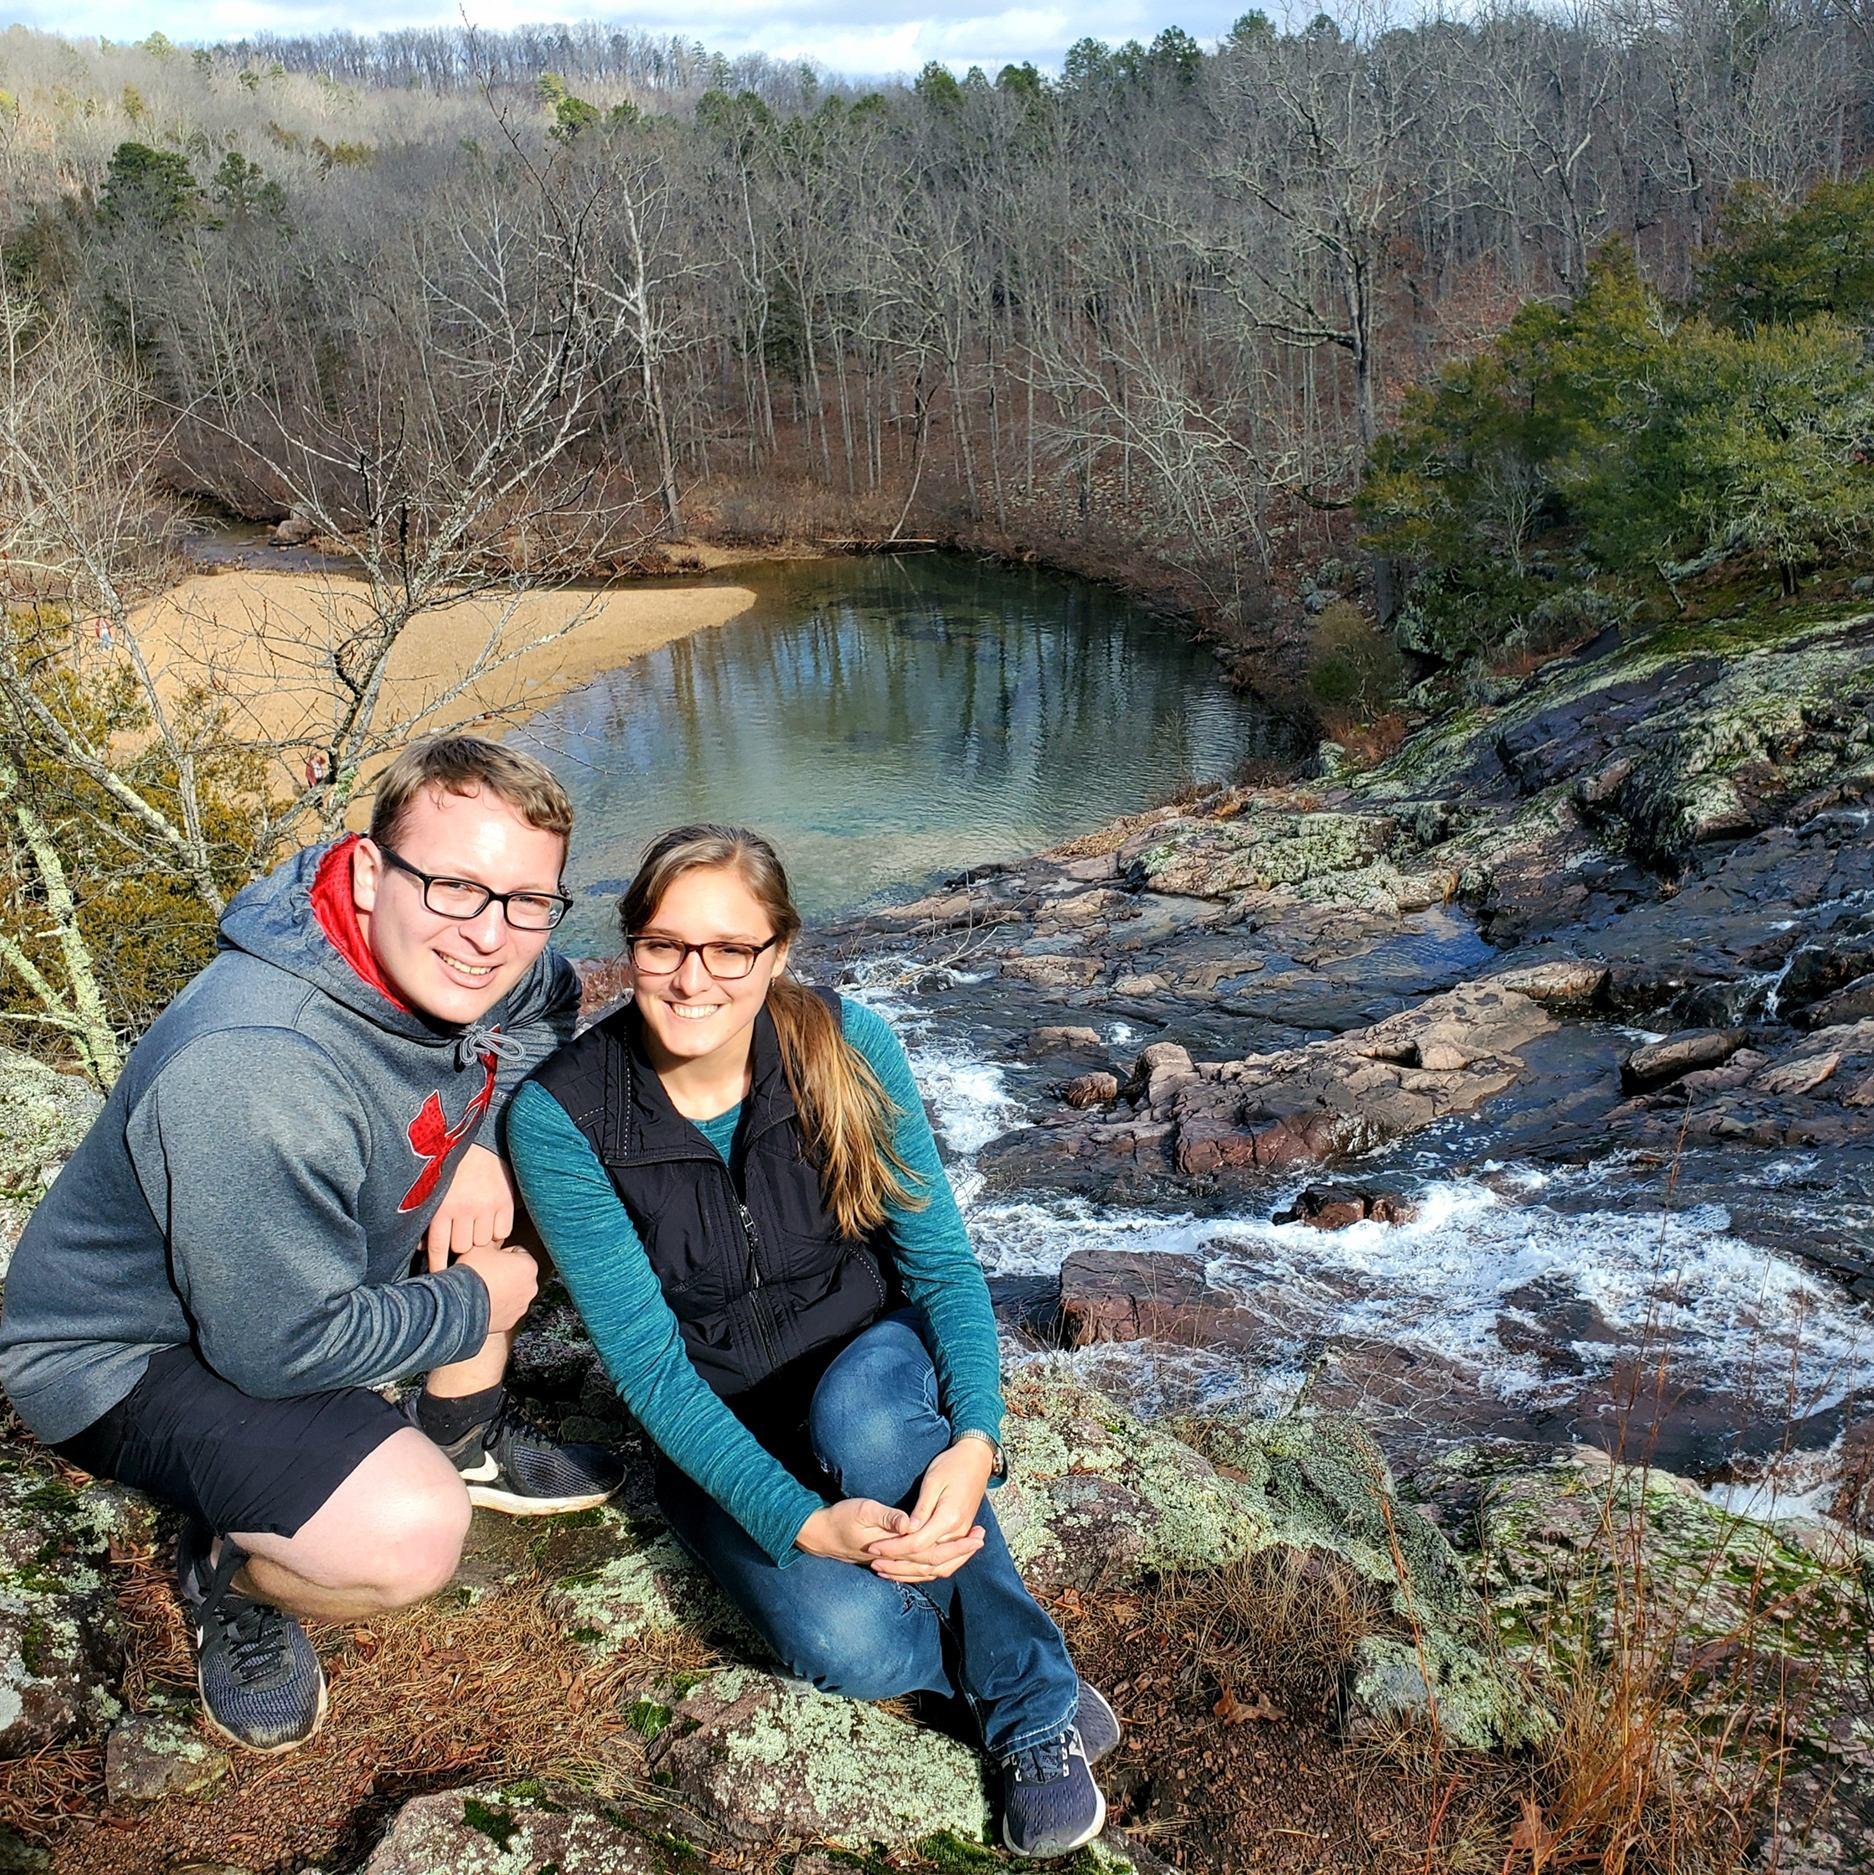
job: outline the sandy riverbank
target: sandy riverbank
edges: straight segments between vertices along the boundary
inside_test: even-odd
[[[417,731],[465,721],[495,735],[565,691],[684,636],[734,620],[753,606],[757,594],[744,584],[699,583],[624,585],[607,592],[577,591],[481,596],[420,616],[404,633],[393,652],[376,717],[379,727]],[[167,700],[204,685],[226,711],[237,739],[288,746],[291,763],[327,743],[339,688],[330,667],[336,650],[367,616],[368,598],[363,582],[338,572],[241,569],[190,575],[135,617],[139,642]],[[490,666],[470,681],[463,675],[480,659]]]

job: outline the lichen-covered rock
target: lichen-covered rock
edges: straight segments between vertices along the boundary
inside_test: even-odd
[[[208,1742],[194,1723],[164,1712],[127,1715],[113,1726],[106,1743],[105,1776],[107,1791],[113,1803],[148,1802],[170,1794],[190,1794],[204,1789],[224,1776],[231,1765],[228,1752]]]
[[[1506,1650],[1532,1663],[1621,1660],[1621,1672],[1643,1698],[1667,1696],[1688,1706],[1692,1722],[1734,1737],[1776,1736],[1782,1749],[1776,1828],[1786,1850],[1777,1865],[1828,1870],[1874,1865],[1874,1837],[1863,1804],[1874,1783],[1874,1693],[1866,1674],[1866,1596],[1874,1575],[1874,1545],[1842,1528],[1799,1519],[1773,1524],[1735,1515],[1683,1479],[1656,1468],[1613,1464],[1597,1451],[1538,1456],[1524,1449],[1447,1452],[1427,1476],[1458,1482],[1477,1505],[1478,1547],[1469,1571],[1485,1589]],[[1816,1845],[1838,1844],[1840,1859],[1816,1858]]]
[[[668,1875],[684,1862],[608,1807],[580,1794],[506,1790],[496,1786],[477,1786],[416,1798],[402,1806],[364,1868],[363,1875],[532,1875],[550,1868],[560,1875]]]
[[[988,1840],[990,1816],[980,1755],[950,1738],[870,1704],[819,1693],[803,1683],[740,1666],[717,1672],[685,1696],[650,1751],[651,1770],[726,1832],[746,1840],[822,1840],[854,1848],[906,1846],[945,1832],[972,1843]]]
[[[1445,1538],[1426,1517],[1399,1499],[1383,1455],[1357,1421],[1340,1414],[1298,1414],[1265,1421],[1237,1420],[1207,1425],[1205,1447],[1261,1497],[1269,1540],[1335,1555],[1383,1591],[1396,1622],[1395,1631],[1363,1640],[1345,1698],[1350,1730],[1367,1732],[1399,1720],[1432,1719],[1446,1740],[1474,1749],[1525,1744],[1542,1735],[1548,1723],[1521,1679],[1492,1652],[1485,1606]]]
[[[1344,893],[1352,876],[1384,860],[1400,829],[1391,817],[1332,812],[1298,813],[1251,802],[1236,819],[1189,821],[1151,830],[1126,857],[1132,882],[1156,892],[1218,899],[1283,886],[1299,887],[1330,879]]]
[[[85,1134],[101,1105],[101,1096],[86,1081],[57,1071],[16,1051],[0,1048],[0,1275],[3,1279],[26,1218]]]
[[[535,1558],[551,1580],[544,1598],[576,1638],[608,1654],[634,1640],[666,1634],[686,1626],[718,1628],[734,1618],[713,1581],[670,1534],[603,1508],[568,1528],[548,1532]]]
[[[122,1661],[122,1639],[106,1570],[111,1543],[140,1539],[147,1529],[148,1509],[129,1494],[104,1485],[74,1490],[47,1467],[0,1455],[0,1756],[19,1754],[97,1729],[117,1712],[111,1690]]]
[[[1004,1435],[1012,1482],[994,1500],[1009,1545],[1030,1583],[1045,1588],[1127,1578],[1148,1572],[1215,1567],[1245,1557],[1267,1540],[1267,1524],[1250,1497],[1185,1442],[1122,1411],[1100,1395],[1038,1362],[1011,1376],[1005,1389],[1009,1410]]]

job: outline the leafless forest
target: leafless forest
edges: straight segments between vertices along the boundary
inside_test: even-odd
[[[937,533],[1104,570],[1152,568],[1217,617],[1253,618],[1296,565],[1335,546],[1369,447],[1406,390],[1478,343],[1530,297],[1569,297],[1602,241],[1624,235],[1664,293],[1681,291],[1739,183],[1784,203],[1864,163],[1874,128],[1874,23],[1843,5],[1687,0],[1666,6],[1484,7],[1458,21],[1347,11],[1286,32],[1251,13],[1209,54],[1173,27],[1146,46],[1077,45],[1057,79],[1020,66],[863,90],[817,73],[591,27],[314,38],[191,51],[164,43],[81,48],[16,28],[0,39],[0,142],[11,295],[67,307],[83,340],[134,368],[163,441],[160,482],[256,516],[298,510],[438,577],[480,557],[536,568],[596,568],[647,536]]]

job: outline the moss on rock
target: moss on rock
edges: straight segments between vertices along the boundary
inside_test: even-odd
[[[771,1840],[823,1840],[850,1848],[907,1846],[945,1831],[966,1842],[986,1842],[990,1818],[979,1755],[955,1741],[879,1707],[819,1693],[803,1683],[736,1666],[713,1674],[684,1698],[651,1752],[652,1769],[733,1835]]]

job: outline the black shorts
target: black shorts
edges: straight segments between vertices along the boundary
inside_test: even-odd
[[[90,1426],[53,1449],[92,1475],[115,1480],[190,1513],[220,1534],[249,1533],[297,1534],[363,1460],[393,1433],[411,1424],[399,1407],[365,1388],[344,1388],[279,1400],[249,1397],[207,1368],[187,1346],[157,1352],[132,1392]]]

